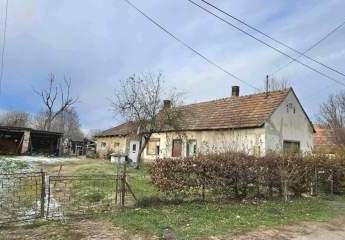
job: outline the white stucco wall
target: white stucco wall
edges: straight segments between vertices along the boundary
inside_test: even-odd
[[[308,152],[312,150],[313,144],[313,130],[304,112],[296,97],[292,91],[291,91],[281,105],[277,108],[269,119],[265,124],[265,130],[266,134],[265,143],[265,149],[268,151],[281,151],[283,148],[283,140],[292,141],[296,141],[300,142],[300,148],[302,152]],[[289,108],[289,112],[287,112],[287,105],[290,104]]]
[[[146,147],[143,153],[144,160],[148,161],[153,160],[158,157],[171,157],[172,151],[172,139],[182,139],[182,157],[186,156],[187,152],[187,140],[197,140],[197,151],[203,153],[219,151],[219,152],[230,151],[242,151],[252,155],[255,147],[260,149],[261,155],[265,150],[265,128],[254,128],[250,129],[231,130],[219,130],[197,131],[187,131],[179,134],[174,132],[160,133],[156,133],[151,136],[151,139],[160,139],[160,151],[159,156],[155,155],[148,155]]]

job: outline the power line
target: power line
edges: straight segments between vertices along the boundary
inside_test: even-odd
[[[251,29],[259,33],[277,43],[301,55],[297,57],[297,59],[303,56],[308,59],[324,67],[341,75],[345,77],[345,74],[340,71],[325,64],[317,60],[312,58],[307,55],[304,54],[310,50],[303,52],[299,51],[283,42],[275,38],[253,26],[252,26],[244,21],[223,10],[216,6],[205,0],[199,0],[201,1],[215,9],[246,26]],[[338,29],[345,25],[345,21],[334,30],[333,31],[339,30]],[[293,59],[292,62],[294,61]]]
[[[333,29],[325,35],[325,36],[315,43],[310,47],[303,52],[303,55],[311,50],[317,46],[318,45],[325,40],[339,29],[345,25],[345,21],[339,25],[335,28]],[[277,69],[277,70],[270,74],[270,76],[271,76],[277,73],[288,66],[295,61],[293,60],[292,60],[285,64]],[[302,54],[297,57],[298,58],[300,58],[302,55]]]
[[[212,12],[202,6],[198,4],[192,0],[186,0],[205,11],[214,16],[225,23],[235,28],[245,34],[258,41],[268,47],[291,59],[305,67],[335,82],[343,86],[345,86],[345,83],[334,78],[329,76],[326,74],[306,64],[291,56],[286,53],[275,47],[256,37],[242,29],[234,25],[228,21]]]
[[[144,12],[133,4],[133,3],[128,0],[122,0],[124,1],[141,14],[151,22],[171,37],[173,38],[181,44],[202,58],[210,64],[214,66],[228,75],[243,83],[248,85],[249,86],[254,89],[258,90],[260,89],[251,84],[241,79],[235,75],[231,73],[213,61],[208,58],[207,57],[196,50],[180,39],[161,25],[156,21],[149,16]]]
[[[2,85],[4,70],[4,59],[6,43],[6,39],[7,25],[8,5],[9,0],[6,0],[5,7],[5,14],[4,25],[3,36],[3,40],[1,56],[0,76],[0,95],[2,91]]]

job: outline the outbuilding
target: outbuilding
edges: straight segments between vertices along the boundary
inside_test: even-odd
[[[23,155],[27,154],[34,155],[41,155],[56,156],[60,155],[60,151],[61,141],[63,134],[58,132],[45,131],[32,129],[32,128],[17,127],[7,126],[0,126],[0,155]]]

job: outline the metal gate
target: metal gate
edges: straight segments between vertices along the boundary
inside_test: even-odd
[[[48,176],[43,172],[35,172],[31,173],[0,174],[0,224],[29,220],[38,218],[61,219],[87,215],[92,215],[111,211],[117,208],[133,204],[136,200],[135,196],[126,180],[126,174],[120,175],[95,175],[73,176]]]
[[[46,215],[47,218],[68,218],[86,215],[92,215],[111,211],[122,206],[134,203],[135,197],[123,176],[113,175],[86,175],[84,176],[49,176],[48,185],[48,201]],[[128,194],[130,191],[131,195]]]
[[[31,173],[22,173],[4,174],[0,174],[0,223],[6,223],[27,220],[39,218],[44,217],[45,201],[45,172],[33,172]]]

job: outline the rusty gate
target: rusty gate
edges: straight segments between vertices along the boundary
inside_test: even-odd
[[[32,172],[30,173],[22,173],[4,174],[0,174],[0,224],[3,223],[13,222],[40,218],[44,217],[45,201],[45,172]]]
[[[34,219],[38,218],[61,219],[98,214],[115,210],[117,208],[130,205],[135,203],[136,198],[129,185],[126,179],[126,175],[93,175],[71,176],[46,176],[46,172],[34,172],[31,173],[0,174],[0,224]]]

